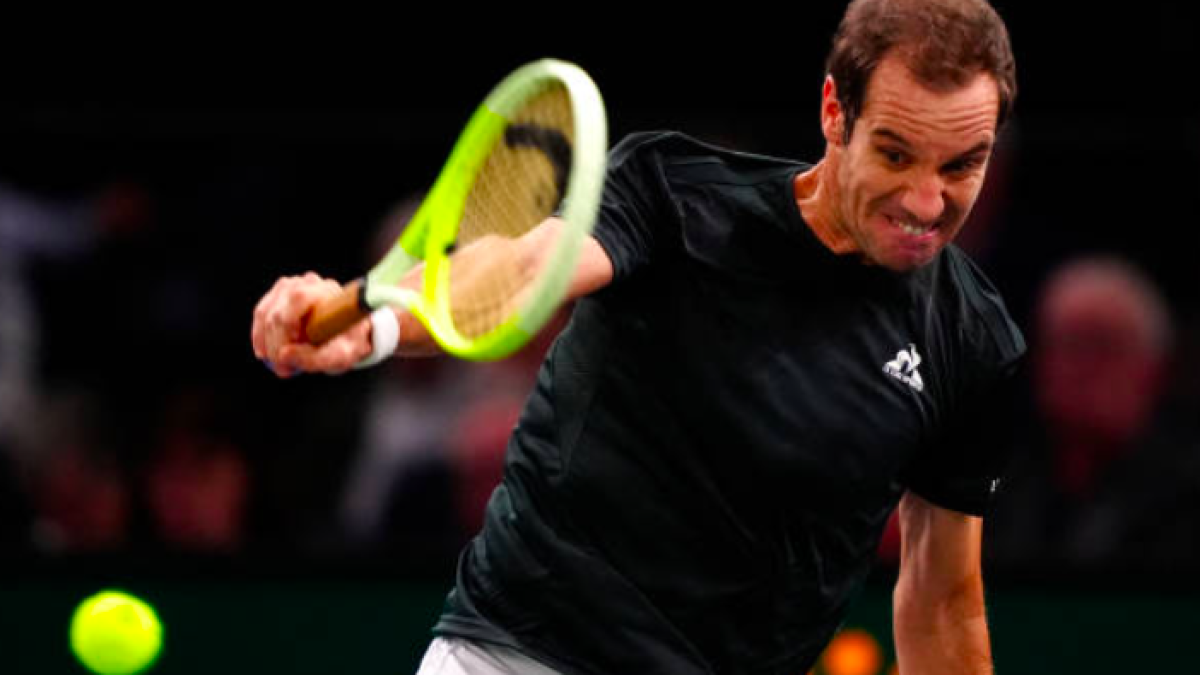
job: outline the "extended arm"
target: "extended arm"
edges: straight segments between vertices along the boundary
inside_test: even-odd
[[[337,283],[310,273],[304,276],[280,278],[256,306],[252,326],[252,342],[256,358],[270,363],[277,374],[286,377],[302,372],[338,373],[346,371],[371,351],[369,322],[364,320],[341,335],[319,346],[310,345],[301,338],[302,320],[320,300],[337,294],[342,287]],[[585,239],[567,294],[568,301],[598,290],[612,281],[613,268],[607,254],[594,238]],[[529,277],[543,264],[563,223],[558,218],[550,218],[515,241],[503,243],[517,247],[515,256]],[[400,326],[400,342],[396,352],[407,357],[439,353],[438,347],[419,320],[401,309],[396,315]],[[469,256],[497,242],[484,237],[455,254],[464,268],[470,268]],[[422,267],[416,267],[400,284],[414,288],[419,285]]]
[[[902,546],[900,572],[894,595],[894,633],[900,672],[922,675],[980,675],[994,673],[985,610],[981,568],[982,519],[938,507],[910,492],[905,495],[899,507]]]

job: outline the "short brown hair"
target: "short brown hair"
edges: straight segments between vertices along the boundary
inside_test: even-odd
[[[934,90],[945,91],[965,86],[980,72],[990,74],[997,83],[1000,103],[997,120],[998,128],[1010,115],[1016,93],[1015,63],[1007,30],[1003,21],[986,0],[852,0],[835,34],[825,70],[833,78],[845,118],[845,137],[848,141],[855,121],[862,111],[867,84],[878,65],[889,52],[897,50],[905,65],[918,81]]]

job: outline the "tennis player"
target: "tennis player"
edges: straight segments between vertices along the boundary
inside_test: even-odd
[[[632,134],[613,149],[601,215],[573,278],[574,315],[552,348],[509,444],[504,480],[491,497],[483,529],[465,550],[421,673],[805,673],[837,630],[866,576],[888,516],[898,507],[903,550],[894,598],[894,636],[901,672],[920,675],[992,673],[980,560],[982,522],[1005,462],[981,442],[997,424],[988,402],[1008,379],[1026,347],[995,289],[961,250],[952,245],[980,191],[997,134],[1014,101],[1015,66],[1005,25],[985,0],[855,0],[841,20],[828,60],[819,117],[827,151],[815,165],[724,150],[676,133]],[[256,308],[253,330],[254,351],[285,374],[341,371],[379,350],[367,324],[317,349],[298,342],[300,317],[339,285],[312,275],[280,280]],[[429,353],[434,348],[417,320],[401,315],[399,354]],[[552,218],[524,238],[531,266],[557,223]]]

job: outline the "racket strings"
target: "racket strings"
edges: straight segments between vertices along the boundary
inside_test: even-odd
[[[564,196],[571,164],[574,130],[571,103],[567,88],[557,81],[532,97],[510,121],[502,137],[498,140],[474,184],[466,202],[457,240],[457,252],[450,258],[450,311],[457,331],[465,337],[474,338],[491,331],[518,310],[537,278],[519,258],[515,240],[556,212]]]

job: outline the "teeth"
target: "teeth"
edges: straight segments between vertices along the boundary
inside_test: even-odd
[[[905,221],[895,221],[902,231],[910,235],[917,236],[922,235],[928,232],[930,228],[922,228],[914,226]]]

